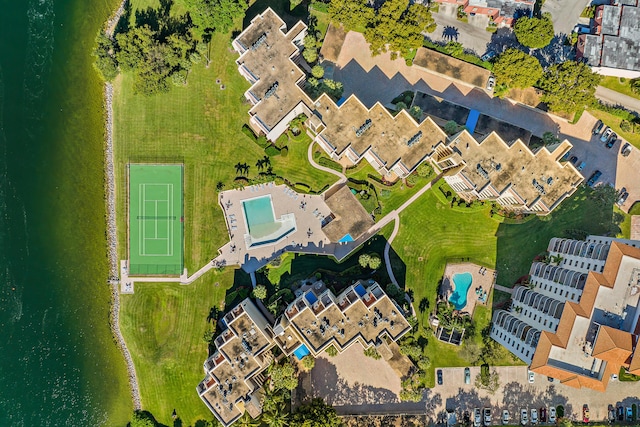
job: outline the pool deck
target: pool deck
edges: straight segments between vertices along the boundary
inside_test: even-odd
[[[474,291],[482,286],[482,291],[487,293],[487,300],[488,302],[494,283],[494,274],[495,270],[489,269],[473,263],[460,263],[454,264],[448,263],[445,269],[442,286],[442,294],[448,299],[455,289],[455,284],[452,277],[461,273],[470,273],[472,276],[472,283],[467,294],[467,304],[462,311],[468,312],[472,317],[477,304],[486,306],[487,302],[479,302],[479,295]]]

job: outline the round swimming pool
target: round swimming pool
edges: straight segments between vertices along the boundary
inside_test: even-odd
[[[467,272],[465,273],[458,273],[453,276],[453,280],[455,288],[452,294],[449,298],[449,301],[455,306],[456,310],[462,310],[466,306],[467,302],[467,294],[471,286],[472,282],[472,275]]]

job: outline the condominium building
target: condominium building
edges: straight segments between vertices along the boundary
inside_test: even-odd
[[[576,58],[584,60],[597,73],[607,75],[630,78],[640,77],[640,58],[638,54],[640,47],[640,7],[637,0],[615,0],[608,4],[601,4],[596,7],[591,34],[581,34],[578,38],[576,53]]]
[[[300,21],[288,32],[284,21],[270,8],[253,19],[251,24],[231,43],[240,56],[237,60],[239,72],[253,85],[244,93],[251,106],[249,123],[256,133],[264,134],[270,141],[274,141],[285,132],[291,120],[302,114],[307,115],[309,131],[322,148],[335,160],[348,159],[353,165],[366,158],[381,175],[395,174],[400,177],[407,177],[426,158],[435,144],[445,140],[446,134],[429,118],[418,124],[405,110],[394,117],[379,102],[369,109],[356,97],[352,96],[338,104],[325,94],[313,102],[304,91],[305,74],[300,67],[308,67],[300,55],[307,27]]]
[[[491,337],[528,364],[531,371],[559,380],[563,384],[578,388],[585,387],[604,392],[612,374],[617,374],[621,367],[634,374],[640,374],[640,352],[636,355],[636,347],[640,330],[640,242],[590,235],[585,241],[555,238],[549,242],[547,260],[534,262],[531,267],[529,283],[514,287],[510,309],[494,312]]]
[[[553,146],[543,147],[534,152],[519,139],[509,145],[494,131],[479,142],[468,131],[464,130],[444,143],[437,145],[430,157],[432,163],[437,172],[443,173],[445,181],[461,196],[466,199],[494,200],[501,205],[513,210],[544,215],[550,212],[575,191],[584,178],[570,162],[560,161],[573,146],[567,140]]]
[[[357,341],[365,348],[375,346],[386,360],[393,355],[387,344],[398,339],[411,329],[401,309],[388,297],[375,281],[359,281],[336,296],[319,280],[300,293],[275,323],[271,324],[251,300],[246,299],[224,316],[220,321],[226,329],[214,340],[215,350],[204,363],[205,377],[196,388],[199,396],[216,417],[225,427],[231,425],[246,411],[254,418],[260,415],[262,409],[263,385],[266,379],[264,372],[273,360],[272,348],[277,345],[287,357],[293,355],[300,359],[310,354],[315,357],[332,344],[340,353]]]
[[[550,212],[577,188],[584,178],[569,162],[559,161],[573,146],[567,141],[532,152],[521,140],[505,142],[493,132],[479,142],[466,130],[450,138],[429,116],[419,123],[404,110],[394,115],[378,102],[368,109],[354,94],[336,103],[325,93],[313,102],[303,90],[305,74],[300,67],[309,67],[300,57],[306,27],[300,22],[287,32],[285,23],[270,8],[263,12],[232,43],[241,56],[237,60],[239,71],[253,85],[244,95],[253,106],[249,112],[251,127],[273,141],[286,131],[291,120],[301,114],[308,116],[306,123],[307,131],[332,159],[349,164],[356,164],[365,159],[382,175],[392,180],[407,177],[423,162],[430,159],[438,172],[443,173],[448,183],[465,199],[493,200],[510,209],[543,215]]]

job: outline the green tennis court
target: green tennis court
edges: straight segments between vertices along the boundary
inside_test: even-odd
[[[129,166],[129,274],[157,274],[178,275],[183,273],[183,212],[182,193],[183,167],[179,165],[154,165],[133,164]]]

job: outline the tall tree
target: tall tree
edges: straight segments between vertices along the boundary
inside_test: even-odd
[[[579,109],[593,104],[595,101],[595,90],[600,81],[601,76],[592,72],[589,66],[583,63],[572,61],[565,62],[551,66],[544,75],[540,82],[540,88],[545,91],[542,97],[542,101],[548,104],[551,109],[555,111],[562,111],[570,113],[575,112]]]
[[[105,81],[111,81],[118,75],[118,64],[114,56],[115,52],[115,46],[113,40],[106,35],[104,31],[100,31],[96,39],[96,46],[92,55],[95,57],[94,65],[97,70]]]
[[[331,0],[328,6],[328,12],[332,21],[341,23],[345,30],[347,31],[365,27],[373,21],[375,14],[375,12],[373,8],[369,6],[368,1],[364,0]]]
[[[291,427],[339,427],[341,423],[334,408],[326,404],[322,399],[317,398],[305,405],[300,406],[293,415],[290,424]]]
[[[270,381],[270,385],[273,390],[292,390],[296,388],[298,384],[298,380],[295,369],[291,363],[286,360],[282,365],[274,363],[270,366],[268,370]]]
[[[235,20],[243,17],[248,7],[246,0],[185,0],[190,15],[193,22],[197,28],[197,33],[201,35],[212,31],[224,33],[228,32],[233,26]]]
[[[554,36],[553,24],[549,14],[545,14],[540,18],[536,18],[522,17],[517,20],[514,27],[514,32],[518,41],[523,45],[532,48],[542,48],[549,45]]]
[[[524,88],[532,86],[543,76],[543,70],[537,58],[526,54],[518,49],[512,48],[507,50],[498,57],[494,65],[493,71],[496,77],[498,84],[503,84],[511,87]]]
[[[289,414],[284,412],[284,407],[280,407],[277,411],[264,412],[262,415],[262,421],[266,423],[270,427],[283,427],[288,426],[289,422],[288,421]]]
[[[409,5],[409,0],[386,0],[378,10],[374,20],[365,30],[364,37],[370,44],[371,54],[376,55],[387,51],[387,45],[393,57],[395,53],[406,54],[422,45],[424,39],[423,32],[429,32],[435,30],[435,24],[430,12],[425,6],[418,4]]]

